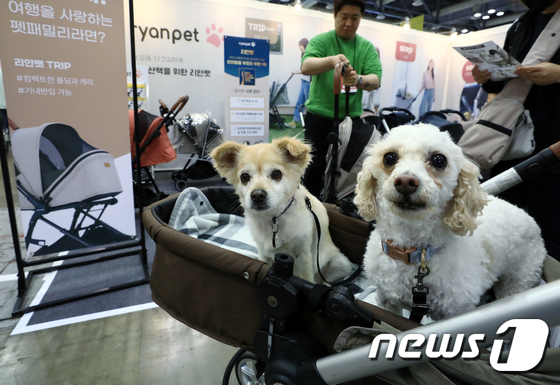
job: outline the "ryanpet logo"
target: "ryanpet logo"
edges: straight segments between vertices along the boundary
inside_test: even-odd
[[[441,339],[435,334],[429,334],[428,339],[422,334],[407,334],[398,343],[396,335],[391,334],[380,334],[373,340],[369,355],[369,359],[378,359],[381,344],[387,343],[385,358],[393,359],[397,353],[400,358],[409,360],[438,359],[442,358],[449,359],[460,357],[464,359],[477,359],[480,355],[478,344],[484,342],[487,337],[483,334],[472,334],[466,338],[464,334],[457,334],[452,347],[450,343],[452,335],[444,333]],[[495,339],[491,347],[490,364],[496,370],[502,372],[526,372],[536,367],[543,359],[549,332],[548,326],[544,321],[537,319],[512,319],[502,324],[496,332],[496,336],[503,336],[514,329],[513,339],[505,363],[501,358],[504,347],[504,339]],[[439,348],[435,348],[439,342]]]

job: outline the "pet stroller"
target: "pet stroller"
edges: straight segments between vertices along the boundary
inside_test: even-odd
[[[466,117],[459,111],[447,109],[446,110],[436,111],[429,111],[419,118],[417,123],[427,123],[432,124],[438,127],[440,131],[444,131],[449,133],[454,143],[458,143],[464,132],[463,124],[459,121],[466,122]]]
[[[387,107],[383,108],[379,111],[379,115],[384,133],[388,133],[391,129],[400,125],[409,124],[413,123],[417,118],[407,109],[399,107],[393,107]]]
[[[14,130],[11,138],[16,175],[17,189],[26,198],[20,201],[20,210],[34,210],[25,238],[27,248],[31,244],[42,246],[33,255],[43,255],[106,244],[110,242],[132,241],[134,237],[122,233],[100,219],[106,208],[117,203],[116,196],[123,191],[113,156],[106,151],[95,148],[84,141],[72,126],[60,123],[47,123],[37,127]],[[33,232],[39,220],[65,234],[52,244],[47,245],[45,241],[33,238]],[[73,208],[74,214],[71,226],[67,229],[48,219],[47,214]],[[100,213],[94,217],[93,211]]]
[[[559,381],[558,364],[560,349],[548,349],[543,363],[536,372],[519,375],[495,372],[489,365],[487,352],[476,360],[459,359],[424,362],[397,358],[385,359],[382,349],[376,362],[368,358],[372,336],[383,333],[396,334],[399,340],[409,333],[432,334],[485,333],[491,344],[498,326],[512,318],[541,318],[552,326],[560,324],[560,313],[556,305],[560,300],[560,280],[479,308],[463,315],[424,326],[361,301],[355,301],[350,289],[344,286],[332,287],[310,283],[291,275],[291,256],[278,255],[273,266],[178,231],[170,226],[178,197],[172,196],[144,210],[143,218],[147,231],[156,243],[156,252],[150,282],[153,300],[165,311],[179,321],[223,343],[240,348],[226,369],[223,384],[227,384],[233,369],[240,384],[277,384],[434,384],[499,384],[503,383],[536,384],[538,380]],[[370,232],[369,223],[342,214],[335,205],[325,204],[330,219],[329,228],[333,241],[353,262],[360,264]],[[192,207],[211,205],[221,215],[232,214],[238,203],[233,188],[209,188],[202,191],[204,198]],[[547,276],[547,282],[560,278],[559,274]],[[558,269],[557,261],[547,260],[554,268]]]
[[[543,320],[551,327],[560,325],[560,264],[549,257],[545,263],[544,274],[547,284],[480,307],[464,314],[422,326],[417,323],[355,299],[345,286],[330,287],[305,281],[291,275],[292,257],[279,254],[272,266],[241,254],[176,230],[172,226],[178,196],[172,196],[144,210],[143,218],[147,231],[157,244],[150,282],[153,300],[164,310],[179,321],[223,343],[241,348],[227,367],[223,383],[227,385],[233,368],[240,384],[278,384],[434,384],[503,384],[514,383],[522,385],[557,383],[559,379],[560,348],[548,348],[540,365],[530,373],[502,373],[494,370],[488,363],[490,354],[483,348],[478,358],[466,360],[462,358],[428,360],[425,356],[420,360],[386,357],[387,345],[382,345],[376,360],[368,359],[373,337],[379,334],[395,334],[398,342],[411,333],[427,336],[433,333],[442,338],[443,333],[470,335],[481,333],[486,335],[482,348],[489,346],[496,337],[496,331],[501,324],[514,318]],[[335,244],[354,262],[360,264],[371,229],[369,223],[342,214],[335,205],[325,204],[329,217],[329,230]],[[238,204],[233,188],[204,188],[200,201],[193,202],[193,209],[210,205],[221,215],[233,214]],[[520,178],[505,178],[508,182],[525,180],[542,170],[559,164],[560,150],[550,155],[548,149],[512,169]],[[483,188],[494,194],[502,191],[492,183]],[[533,167],[537,163],[542,167]]]
[[[289,100],[287,92],[287,85],[289,81],[290,81],[294,74],[291,74],[287,81],[281,85],[277,82],[273,82],[270,88],[269,93],[269,124],[277,124],[278,130],[285,130],[285,121],[281,116],[278,110],[277,105],[284,105],[289,104]]]
[[[172,178],[175,182],[175,187],[179,192],[188,187],[188,180],[200,180],[210,178],[218,174],[212,166],[210,155],[211,150],[223,143],[224,139],[223,129],[218,125],[215,119],[210,119],[209,113],[204,113],[200,114],[188,114],[178,121],[174,126],[176,139],[174,145],[178,154],[189,154],[190,156],[182,170],[172,173]]]
[[[138,179],[135,174],[138,172],[136,153],[135,132],[134,111],[129,110],[129,124],[132,162],[134,173],[133,181],[134,185],[134,195],[135,207],[139,207],[139,201],[142,196],[142,206],[145,207],[154,202],[167,197],[158,187],[152,174],[151,169],[154,165],[171,162],[177,158],[175,151],[172,146],[168,136],[168,128],[174,121],[176,116],[188,101],[188,96],[182,95],[171,109],[169,110],[163,101],[159,100],[161,116],[154,115],[144,110],[138,111],[138,130],[137,134],[140,141],[139,146],[141,178],[141,195],[138,186]]]

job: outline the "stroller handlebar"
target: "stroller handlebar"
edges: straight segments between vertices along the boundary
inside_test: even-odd
[[[178,113],[184,106],[187,102],[188,102],[189,98],[187,95],[183,95],[179,97],[179,98],[172,107],[171,110],[172,112],[176,110],[176,108]]]
[[[158,101],[160,104],[160,109],[162,112],[162,114],[165,114],[169,112],[169,109],[167,105],[161,100],[163,99],[158,99]]]
[[[342,82],[341,79],[343,71],[344,65],[337,65],[334,70],[333,89],[333,94],[338,96],[341,92],[341,86]]]
[[[549,148],[556,156],[560,161],[560,141],[550,146],[549,147]]]

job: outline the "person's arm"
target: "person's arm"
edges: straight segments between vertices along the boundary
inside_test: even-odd
[[[19,127],[9,116],[8,118],[8,122],[9,126],[12,130],[16,130],[20,128]]]
[[[490,80],[490,75],[491,77],[490,71],[486,70],[482,71],[479,70],[478,65],[475,65],[472,70],[472,74],[474,79],[476,83],[480,84],[484,90],[488,93],[493,93],[497,94],[502,90],[505,83],[504,81],[494,81]]]
[[[422,76],[421,86],[418,92],[418,96],[425,88],[425,84],[426,80],[425,81],[426,76],[426,72],[424,72]]]
[[[529,81],[535,84],[540,85],[548,85],[560,82],[560,65],[548,62],[540,63],[536,65],[530,66],[517,66],[514,73],[521,78]]]
[[[348,59],[342,54],[337,55],[324,57],[323,58],[315,57],[309,57],[305,59],[301,67],[302,74],[307,75],[317,75],[334,69],[338,63],[349,63]]]
[[[379,58],[379,56],[374,46],[369,42],[360,49],[365,49],[364,61],[361,66],[363,74],[355,76],[358,77],[352,85],[356,85],[357,87],[366,91],[372,91],[377,89],[380,87],[382,72],[381,64]],[[362,81],[358,80],[361,76]]]
[[[368,74],[370,75],[362,75],[362,85],[358,84],[357,87],[367,91],[372,91],[379,88],[380,86],[380,81],[377,75],[373,74]]]

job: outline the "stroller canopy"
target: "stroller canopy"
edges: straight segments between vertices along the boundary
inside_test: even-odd
[[[97,149],[82,140],[76,130],[70,126],[60,123],[47,123],[37,127],[16,130],[12,135],[13,155],[16,168],[16,181],[29,202],[20,202],[21,209],[32,209],[37,208],[30,202],[34,199],[41,203],[50,207],[55,207],[117,195],[123,191],[122,186],[114,162],[114,157],[106,151]]]
[[[141,167],[145,167],[170,162],[177,158],[176,153],[172,146],[167,133],[167,129],[164,125],[164,117],[153,115],[141,109],[138,113],[138,136],[140,139],[140,148],[150,141],[142,153],[141,151]],[[129,121],[131,152],[133,161],[136,156],[136,146],[134,140],[134,131],[135,127],[133,110],[129,110]],[[159,129],[159,134],[154,132]]]

